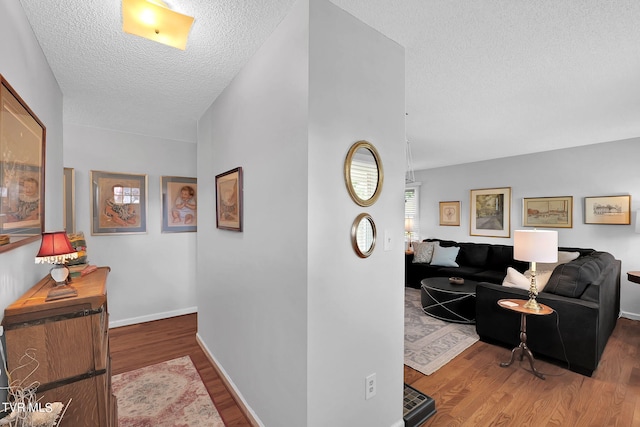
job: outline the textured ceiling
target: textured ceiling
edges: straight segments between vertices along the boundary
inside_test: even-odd
[[[616,140],[640,136],[640,0],[332,0],[336,4],[406,48],[406,129],[413,155],[413,168],[419,169]],[[295,0],[169,0],[172,9],[196,17],[185,52],[127,34],[121,31],[121,2],[117,0],[20,0],[64,95],[65,122],[192,142],[196,141],[196,121],[287,14]]]

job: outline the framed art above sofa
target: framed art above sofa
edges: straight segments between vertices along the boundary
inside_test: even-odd
[[[585,224],[610,224],[627,225],[631,223],[631,195],[621,195],[617,196],[585,197],[584,199],[585,207],[584,205]]]
[[[470,190],[470,235],[476,236],[497,237],[510,237],[511,192],[511,187],[506,187],[502,188],[482,189]]]
[[[439,218],[440,218],[439,225],[444,226],[460,226],[460,201],[446,201],[444,202],[439,202],[439,209],[440,213]]]
[[[566,196],[564,197],[551,197],[529,198],[523,198],[523,226],[541,227],[550,228],[572,228],[573,220],[573,196]]]

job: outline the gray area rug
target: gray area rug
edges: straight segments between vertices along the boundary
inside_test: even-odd
[[[440,320],[427,315],[422,310],[420,296],[420,290],[406,287],[405,292],[405,344],[404,357],[406,365],[426,375],[430,375],[450,361],[478,340],[474,325],[451,323]]]

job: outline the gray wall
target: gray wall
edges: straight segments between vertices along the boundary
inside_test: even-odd
[[[513,244],[513,230],[522,229],[522,199],[528,197],[573,196],[574,206],[573,229],[558,229],[560,246],[587,247],[609,252],[622,261],[621,300],[622,316],[640,320],[640,286],[626,280],[626,271],[640,270],[640,234],[635,233],[636,216],[635,211],[640,208],[640,175],[637,162],[640,157],[640,138],[500,159],[416,172],[416,181],[420,182],[420,216],[421,238],[434,237],[462,241]],[[511,239],[469,236],[469,215],[470,189],[512,187]],[[632,195],[632,225],[602,225],[584,224],[584,196],[624,195]],[[439,226],[438,201],[461,201],[461,227]]]
[[[198,176],[201,194],[201,216],[214,217],[215,175],[241,165],[244,170],[244,229],[243,233],[215,229],[214,221],[198,230],[198,289],[200,337],[259,420],[267,426],[402,425],[403,308],[402,195],[404,168],[404,50],[326,1],[301,1],[199,121]],[[368,138],[379,149],[385,169],[383,194],[375,205],[364,210],[350,200],[343,179],[343,161],[352,142]],[[386,230],[393,237],[389,251],[383,251],[382,238],[370,259],[357,258],[348,238],[352,221],[362,211],[371,213],[381,234]],[[376,371],[379,391],[372,400],[364,400],[365,376]]]

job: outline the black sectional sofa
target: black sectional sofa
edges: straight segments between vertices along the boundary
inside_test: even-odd
[[[554,309],[555,313],[547,316],[527,316],[527,343],[535,355],[560,364],[575,372],[590,376],[597,367],[608,339],[616,325],[620,309],[620,280],[621,262],[608,253],[589,249],[560,247],[558,251],[579,252],[579,257],[554,269],[545,288],[537,297],[538,301]],[[519,344],[520,314],[498,307],[497,301],[501,299],[529,299],[527,290],[502,285],[509,266],[523,273],[529,265],[513,259],[513,246],[457,242],[447,240],[427,239],[444,247],[459,246],[460,250],[455,261],[460,267],[442,267],[413,262],[413,255],[406,255],[405,286],[419,288],[421,279],[432,277],[448,277],[455,276],[478,281],[476,289],[476,330],[482,341],[511,348]]]

